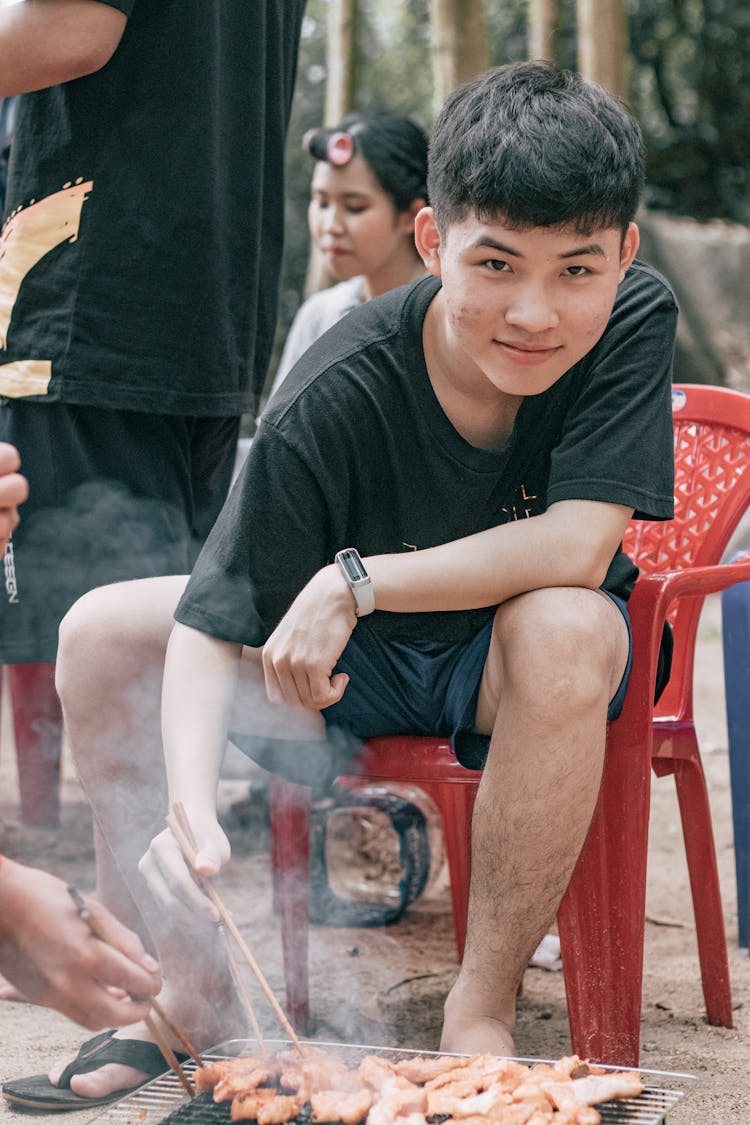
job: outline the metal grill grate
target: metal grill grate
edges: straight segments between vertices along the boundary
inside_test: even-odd
[[[104,1125],[181,1125],[230,1125],[230,1103],[215,1104],[208,1093],[189,1100],[175,1075],[168,1072],[92,1118]],[[638,1098],[611,1102],[597,1106],[603,1122],[609,1125],[658,1125],[665,1121],[667,1112],[685,1095],[685,1088],[697,1080],[692,1075],[640,1070],[646,1089]],[[365,1054],[377,1054],[395,1061],[406,1057],[418,1055],[430,1057],[434,1052],[347,1045],[315,1042],[309,1045],[328,1048],[351,1064],[356,1064]],[[229,1040],[204,1053],[203,1058],[207,1061],[254,1053],[258,1048],[253,1040]],[[288,1050],[292,1043],[286,1041],[265,1041],[269,1050]],[[303,1112],[296,1120],[295,1125],[308,1125],[309,1119]],[[517,1061],[527,1064],[548,1060],[522,1058]],[[184,1067],[188,1075],[196,1068],[192,1062]]]

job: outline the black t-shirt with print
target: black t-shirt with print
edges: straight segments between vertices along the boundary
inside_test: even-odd
[[[102,0],[130,17],[111,61],[91,75],[23,96],[19,101],[9,177],[0,278],[0,394],[169,414],[226,415],[256,410],[273,344],[283,227],[284,139],[291,104],[304,0]]]
[[[431,276],[365,304],[331,329],[300,359],[266,409],[243,470],[199,558],[176,615],[178,620],[220,638],[256,646],[263,644],[300,589],[340,549],[355,545],[363,556],[428,548],[513,520],[534,517],[555,501],[585,499],[631,506],[639,518],[664,519],[673,516],[673,441],[671,407],[671,365],[676,323],[676,303],[666,282],[646,264],[635,262],[620,285],[607,330],[591,352],[545,392],[523,399],[507,449],[497,452],[474,447],[458,434],[440,407],[429,380],[422,347],[422,322],[440,283]],[[374,613],[371,626],[387,639],[456,643],[467,639],[495,610],[487,609],[410,614]],[[632,562],[618,550],[603,587],[627,599],[638,572]]]

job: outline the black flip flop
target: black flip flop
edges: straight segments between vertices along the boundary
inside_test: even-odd
[[[166,1071],[168,1067],[160,1050],[155,1044],[145,1041],[114,1038],[114,1030],[109,1030],[91,1038],[82,1045],[76,1057],[61,1074],[58,1085],[53,1085],[45,1074],[3,1083],[2,1093],[12,1108],[30,1112],[56,1113],[100,1106],[119,1100]],[[70,1080],[75,1075],[92,1072],[112,1063],[126,1065],[147,1074],[148,1078],[130,1087],[111,1092],[103,1098],[88,1098],[75,1093],[70,1087]],[[180,1064],[189,1056],[175,1052]]]

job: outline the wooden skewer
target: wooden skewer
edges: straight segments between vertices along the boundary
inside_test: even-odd
[[[251,969],[284,1029],[300,1055],[305,1055],[294,1030],[251,952],[234,920],[210,880],[196,873],[206,894],[216,907],[225,926],[237,944],[246,962]],[[183,806],[178,802],[166,819],[169,826],[186,859],[194,870],[196,855],[194,840]]]
[[[156,999],[152,999],[152,1008],[166,1026],[175,1036],[179,1041],[187,1053],[197,1065],[202,1067],[204,1063],[199,1053],[185,1034],[174,1022],[167,1014],[161,1005]]]
[[[152,1016],[146,1015],[145,1022],[168,1064],[174,1072],[182,1085],[191,1098],[195,1096],[195,1087],[185,1074],[177,1058],[169,1044],[158,1029]]]
[[[220,921],[219,928],[226,951],[231,975],[239,996],[250,1022],[261,1052],[266,1053],[266,1047],[253,1007],[252,1003],[229,939],[225,926]]]
[[[185,1074],[175,1054],[156,1026],[151,1015],[146,1015],[145,1021],[166,1061],[173,1070],[185,1089],[191,1097],[195,1096],[195,1088]],[[116,948],[110,940],[100,922],[78,890],[70,883],[67,889],[76,907],[78,915],[95,937],[110,947]],[[187,1052],[199,1065],[203,1065],[200,1056],[185,1035],[166,1014],[156,1000],[152,998],[151,1007],[186,1048]]]
[[[220,920],[218,927],[226,952],[231,976],[261,1051],[265,1051],[265,1043],[254,1010],[250,997],[240,971],[225,925]],[[182,804],[178,802],[174,807],[173,812],[179,826],[194,855],[197,850],[197,842]],[[201,884],[205,887],[206,880],[200,876]]]

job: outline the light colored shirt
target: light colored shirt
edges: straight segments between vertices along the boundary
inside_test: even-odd
[[[300,307],[291,325],[270,393],[275,391],[297,361],[312,344],[347,313],[364,302],[363,277],[358,276],[312,294]]]

